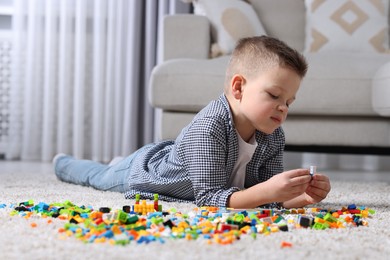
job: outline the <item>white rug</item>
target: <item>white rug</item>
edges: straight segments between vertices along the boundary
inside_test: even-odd
[[[390,252],[390,184],[385,182],[352,182],[332,181],[332,190],[328,197],[319,207],[339,209],[343,206],[354,203],[359,206],[366,206],[377,211],[372,219],[368,219],[369,226],[346,229],[328,230],[321,231],[308,229],[294,230],[290,232],[280,232],[265,236],[259,234],[255,240],[249,236],[242,236],[242,239],[230,245],[207,245],[203,240],[189,241],[183,239],[179,240],[168,240],[164,245],[157,242],[146,244],[131,243],[125,246],[113,246],[107,243],[103,244],[85,244],[74,238],[61,239],[58,229],[64,225],[64,221],[53,218],[53,223],[48,224],[46,219],[39,218],[29,219],[9,215],[11,208],[0,209],[0,259],[7,259],[139,259],[257,259],[265,258],[270,259],[388,259]],[[90,205],[95,208],[106,206],[114,208],[120,208],[124,205],[133,205],[134,201],[125,200],[122,194],[109,192],[102,192],[89,188],[63,183],[57,180],[50,164],[8,162],[0,161],[0,204],[4,203],[8,205],[32,199],[37,203],[42,201],[47,203],[58,202],[69,200],[78,205]],[[183,212],[193,209],[196,205],[160,202],[164,208],[174,207]],[[290,248],[281,248],[281,241],[288,241],[294,245]],[[32,221],[38,225],[35,229],[30,226]]]

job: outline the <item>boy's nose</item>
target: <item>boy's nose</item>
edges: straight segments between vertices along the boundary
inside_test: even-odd
[[[281,104],[278,106],[278,110],[284,113],[287,113],[288,111],[288,106],[285,104]]]

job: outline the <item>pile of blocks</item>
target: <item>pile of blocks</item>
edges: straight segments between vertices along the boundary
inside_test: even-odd
[[[144,200],[140,201],[138,196],[135,205],[127,205],[119,209],[113,209],[106,207],[102,207],[96,210],[91,207],[78,206],[69,201],[48,204],[43,202],[36,204],[31,200],[22,202],[17,205],[10,205],[13,209],[10,214],[27,218],[33,215],[48,218],[59,218],[65,222],[63,227],[58,230],[61,238],[74,237],[86,243],[106,243],[124,245],[132,242],[139,243],[146,243],[157,241],[163,243],[168,239],[182,239],[193,240],[200,239],[209,244],[230,244],[247,234],[255,239],[257,235],[266,235],[277,232],[285,232],[303,228],[317,230],[348,228],[368,225],[367,219],[376,212],[371,209],[357,206],[353,204],[336,210],[317,208],[283,209],[269,209],[261,208],[246,210],[216,207],[200,207],[184,213],[172,208],[163,212],[162,206],[158,204],[158,195],[156,194],[154,202],[149,204]],[[0,204],[0,208],[7,208],[6,204]],[[36,227],[36,223],[31,223],[31,227]]]

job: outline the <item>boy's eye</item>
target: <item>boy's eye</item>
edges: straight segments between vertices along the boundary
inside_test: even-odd
[[[268,93],[271,98],[274,99],[278,99],[278,96],[274,95],[270,93]]]

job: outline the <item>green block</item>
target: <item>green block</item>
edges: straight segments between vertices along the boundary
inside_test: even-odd
[[[67,230],[68,230],[72,228],[78,228],[80,227],[76,224],[70,223],[65,223],[64,227],[66,231]]]
[[[68,207],[74,207],[75,205],[71,202],[68,200],[66,200],[63,205],[63,206]]]
[[[279,215],[278,216],[275,220],[274,223],[279,223],[282,219],[283,221],[283,217]]]
[[[331,226],[329,224],[325,223],[323,223],[323,229],[327,229]]]
[[[59,212],[60,215],[66,214],[64,215],[69,215],[69,210],[65,209],[61,209]]]
[[[32,200],[28,200],[26,205],[29,206],[30,206],[34,205],[34,201]]]
[[[252,232],[251,235],[252,238],[255,239],[256,239],[257,235],[256,233]]]
[[[128,216],[126,224],[132,224],[137,222],[139,218],[138,217],[137,215],[134,215],[129,217]]]
[[[106,224],[104,223],[100,223],[100,224],[96,226],[96,230],[101,231],[106,230]]]
[[[242,223],[244,221],[245,217],[243,214],[236,214],[233,218],[234,221]]]
[[[116,240],[115,243],[116,245],[120,245],[124,246],[130,243],[130,240],[127,240],[123,239],[121,240]]]
[[[165,220],[161,217],[157,217],[155,222],[157,222],[155,224],[159,225],[157,224],[162,224],[164,221]]]
[[[333,217],[330,213],[328,213],[324,216],[324,220],[332,223],[335,222],[337,222],[337,219]]]
[[[84,236],[84,234],[80,233],[76,233],[75,236],[76,238],[80,238]]]
[[[146,230],[146,227],[142,225],[138,225],[140,226],[135,226],[134,225],[133,230],[138,231],[142,230]]]
[[[317,223],[319,222],[316,223],[313,225],[313,229],[320,230],[324,230],[325,229],[323,224],[321,223]]]
[[[84,222],[83,223],[85,227],[90,227],[92,223],[92,220],[90,219],[84,219]]]
[[[128,218],[128,214],[121,210],[119,210],[117,216],[117,220],[122,223],[127,223]]]

